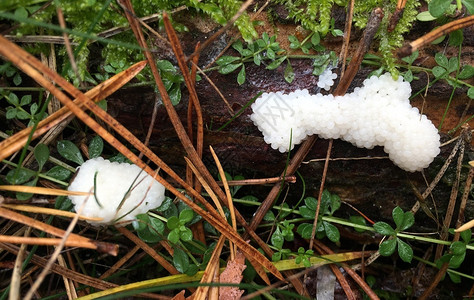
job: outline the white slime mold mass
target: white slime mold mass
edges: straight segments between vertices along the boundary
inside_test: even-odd
[[[382,146],[392,161],[402,169],[412,172],[426,168],[440,152],[440,137],[437,130],[432,123],[426,116],[419,113],[418,109],[411,106],[409,100],[411,89],[409,83],[403,81],[401,77],[396,81],[387,73],[379,77],[374,76],[365,80],[361,88],[356,88],[353,93],[342,96],[324,95],[320,94],[310,95],[307,90],[298,90],[289,94],[278,93],[263,93],[252,106],[253,112],[250,118],[263,134],[266,143],[271,144],[272,148],[285,152],[292,149],[294,145],[302,142],[307,136],[316,134],[323,138],[341,139],[349,142],[358,147],[371,149],[375,146]],[[290,135],[293,143],[290,148]]]
[[[90,196],[69,196],[77,211],[87,197],[88,198],[82,213],[83,216],[104,218],[99,222],[89,222],[93,224],[113,224],[118,219],[118,221],[131,221],[135,220],[136,215],[144,213],[161,205],[164,199],[165,187],[158,182],[137,166],[132,164],[112,162],[99,157],[87,161],[81,165],[76,176],[67,189],[70,191],[93,192]],[[132,188],[130,193],[119,210],[118,207],[130,188]],[[98,199],[94,197],[94,177],[97,172],[95,193]]]

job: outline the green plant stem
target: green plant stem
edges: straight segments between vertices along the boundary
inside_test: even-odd
[[[325,221],[342,225],[349,226],[356,228],[364,229],[365,230],[375,232],[374,228],[368,226],[357,224],[341,219],[329,216],[324,216],[321,218]],[[440,244],[449,246],[453,243],[452,242],[436,239],[419,236],[403,233],[397,233],[397,237],[401,237],[414,240],[427,242],[436,244]],[[473,250],[474,250],[474,246],[470,245],[466,245],[466,249]]]
[[[50,181],[60,184],[64,186],[68,186],[69,184],[69,183],[59,180],[41,173],[37,172],[36,172],[38,177],[49,180]],[[12,166],[16,168],[20,167],[19,166],[18,164],[11,162],[7,160],[2,160],[2,163],[4,163],[8,165]]]
[[[459,272],[455,270],[449,269],[447,269],[447,272],[461,276],[467,278],[471,280],[474,280],[474,276],[469,275]],[[436,264],[430,261],[424,259],[420,257],[414,256],[412,257],[419,261],[423,263],[431,266],[435,268],[437,268]]]

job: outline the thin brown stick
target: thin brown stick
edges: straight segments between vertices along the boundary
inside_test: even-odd
[[[456,168],[456,175],[455,180],[452,187],[447,209],[446,210],[445,216],[443,221],[443,225],[441,229],[440,239],[445,241],[448,237],[448,232],[454,212],[457,197],[461,178],[461,174],[462,164],[464,156],[465,147],[463,142],[460,147],[459,152]],[[436,250],[435,255],[435,259],[438,259],[442,256],[442,252],[444,248],[443,244],[438,244]]]
[[[72,68],[75,75],[81,86],[83,85],[80,74],[79,74],[77,66],[72,49],[69,39],[68,34],[64,31],[63,33],[64,43],[71,67]],[[58,20],[61,28],[64,30],[66,29],[66,24],[64,19],[64,15],[62,9],[58,6],[57,5],[56,9]]]
[[[345,68],[350,41],[352,25],[353,12],[354,8],[354,4],[355,0],[350,0],[350,3],[347,9],[347,10],[344,33],[344,39],[340,54],[340,58],[339,60],[341,63],[341,67],[340,78],[344,77]]]
[[[331,154],[333,143],[333,139],[330,139],[329,141],[326,159],[323,170],[321,182],[319,191],[318,198],[317,206],[315,214],[315,218],[313,222],[312,232],[309,245],[309,249],[313,249],[314,237],[315,237],[318,220],[323,191],[324,191],[324,186],[328,168],[329,163],[329,159]]]
[[[411,42],[406,44],[398,51],[397,55],[402,58],[410,55],[417,50],[429,44],[441,36],[446,35],[453,31],[467,27],[468,27],[474,24],[474,14],[448,23],[437,28],[425,35]]]
[[[334,91],[333,95],[344,95],[356,74],[359,68],[365,54],[368,50],[377,31],[384,15],[382,8],[375,8],[372,12],[367,23],[363,36],[353,57],[344,75],[340,80],[338,85]]]
[[[158,109],[159,108],[161,104],[159,95],[156,92],[155,94],[155,98],[153,108],[152,115],[149,126],[147,132],[147,134],[144,143],[145,146],[148,146],[150,141],[151,135],[153,131],[156,120]],[[138,157],[142,160],[143,154],[144,153],[140,153]]]
[[[296,183],[296,176],[292,175],[288,175],[290,176],[280,177],[265,178],[257,179],[253,179],[235,180],[231,180],[227,181],[228,185],[231,186],[236,186],[255,185],[259,185],[272,184],[277,183],[283,181],[287,183]],[[216,182],[221,186],[224,184],[220,181]]]

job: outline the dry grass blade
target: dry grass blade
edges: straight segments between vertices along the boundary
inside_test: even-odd
[[[46,195],[63,196],[74,195],[83,196],[87,196],[91,194],[89,192],[71,191],[47,188],[27,186],[15,185],[1,185],[0,190],[18,192],[38,194]]]
[[[4,208],[0,206],[0,216],[7,219],[33,227],[48,233],[60,237],[64,237],[65,231],[23,215]],[[116,256],[118,251],[118,245],[102,242],[92,240],[81,236],[76,234],[71,234],[68,239],[70,242],[74,242],[78,245],[82,244],[97,250],[103,252]]]
[[[20,299],[21,293],[20,286],[21,288],[21,279],[22,267],[24,260],[26,248],[26,244],[22,243],[15,261],[15,263],[11,279],[9,297],[9,299]],[[30,235],[31,231],[31,227],[28,227],[24,233],[24,237],[28,237]]]
[[[210,146],[210,150],[212,155],[214,159],[219,172],[219,174],[223,183],[227,199],[227,205],[230,211],[231,219],[234,230],[237,230],[237,227],[235,215],[235,209],[234,207],[232,198],[229,187],[227,183],[226,175],[218,158],[215,152],[212,147],[213,146]],[[235,244],[234,246],[231,242],[230,246],[231,256],[231,260],[235,260],[236,251]]]
[[[107,97],[135,77],[146,65],[146,60],[135,64],[126,70],[118,74],[107,80],[85,93],[85,95],[93,101],[98,101]],[[31,132],[31,127],[27,127],[21,131],[1,142],[0,143],[0,161],[6,158],[23,147],[26,143]],[[32,134],[32,139],[36,138],[69,117],[72,114],[67,107],[64,107],[52,114],[45,119],[39,122],[36,131]],[[78,105],[81,105],[81,101],[75,100]]]
[[[214,250],[202,277],[200,283],[208,284],[214,281],[215,274],[219,269],[219,261],[222,249],[225,241],[225,237],[221,236],[218,241],[216,245]],[[210,287],[209,285],[202,285],[204,286],[199,286],[193,295],[193,299],[199,300],[202,299],[206,299],[209,291]]]

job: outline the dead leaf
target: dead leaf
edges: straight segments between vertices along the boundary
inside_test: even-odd
[[[246,269],[245,261],[245,257],[243,253],[237,248],[235,259],[228,262],[226,269],[222,272],[219,279],[221,283],[226,283],[239,284],[243,277],[242,272]],[[238,287],[224,286],[219,287],[219,300],[236,300],[240,299],[244,291],[239,289]]]

